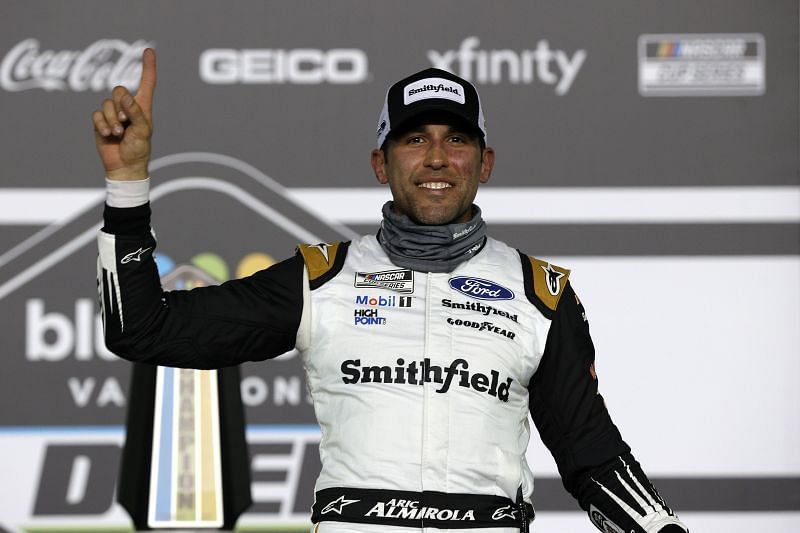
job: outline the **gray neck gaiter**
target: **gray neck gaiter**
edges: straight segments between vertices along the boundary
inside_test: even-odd
[[[439,273],[450,272],[462,262],[468,260],[481,249],[485,241],[486,226],[481,216],[481,209],[474,205],[475,214],[471,220],[462,224],[452,224],[437,226],[429,226],[416,224],[405,215],[394,212],[391,208],[392,202],[388,201],[382,208],[383,218],[377,240],[394,264],[417,271]]]

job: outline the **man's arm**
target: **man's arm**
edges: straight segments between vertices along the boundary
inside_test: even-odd
[[[553,454],[565,487],[578,501],[580,506],[588,513],[593,524],[602,531],[613,531],[643,533],[675,533],[688,531],[654,488],[634,458],[608,413],[602,397],[598,394],[597,379],[594,369],[594,349],[583,307],[568,282],[552,316],[552,322],[541,363],[529,386],[532,417],[543,441]]]
[[[153,128],[152,106],[156,80],[156,58],[153,49],[145,49],[142,59],[142,72],[138,90],[134,96],[124,87],[118,86],[92,115],[97,150],[107,176],[107,198],[103,227],[98,236],[98,289],[107,345],[115,354],[134,361],[183,367],[216,368],[276,356],[293,348],[302,310],[303,261],[299,255],[244,279],[231,281],[220,286],[184,291],[162,292],[153,255],[156,243],[150,228],[149,186],[148,171]]]
[[[119,189],[129,190],[147,186],[145,182],[128,182],[122,187],[112,182],[104,214],[104,228],[99,232],[98,287],[107,344],[111,351],[129,360],[172,366],[200,368],[215,368],[274,357],[293,348],[302,312],[304,262],[299,254],[246,278],[230,281],[218,286],[196,288],[190,291],[162,292],[153,254],[157,245],[149,224],[150,208],[148,203],[130,207],[113,207],[133,201],[134,194],[121,194]]]

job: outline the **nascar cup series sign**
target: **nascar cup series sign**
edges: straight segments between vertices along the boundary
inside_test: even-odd
[[[661,34],[640,36],[638,48],[639,64],[639,91],[642,96],[750,96],[763,94],[766,90],[765,73],[765,39],[759,34]]]

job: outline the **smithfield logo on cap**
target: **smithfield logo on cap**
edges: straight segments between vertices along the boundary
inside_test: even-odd
[[[456,82],[442,78],[428,78],[411,83],[403,89],[404,98],[404,106],[420,100],[436,98],[451,100],[461,104],[465,104],[465,92],[463,86]]]
[[[479,278],[461,276],[448,279],[449,287],[467,296],[481,300],[509,300],[514,299],[515,295],[510,289],[491,281]]]

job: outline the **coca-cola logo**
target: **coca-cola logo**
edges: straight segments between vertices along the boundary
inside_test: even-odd
[[[109,91],[118,85],[123,85],[132,91],[137,89],[141,73],[141,57],[145,48],[153,47],[153,43],[141,40],[130,43],[117,39],[104,39],[96,41],[83,50],[42,50],[37,39],[26,39],[14,46],[5,56],[0,64],[0,87],[7,91],[20,91],[35,89],[82,92],[91,90],[96,92]]]
[[[510,300],[514,298],[514,293],[509,289],[501,285],[491,281],[479,278],[461,276],[450,278],[448,281],[451,288],[470,297],[482,300]]]

